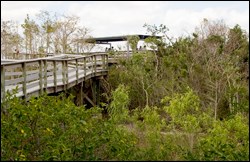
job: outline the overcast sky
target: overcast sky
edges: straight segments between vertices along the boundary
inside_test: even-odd
[[[234,25],[238,24],[249,33],[249,1],[186,1],[126,1],[113,2],[109,1],[104,2],[100,1],[85,1],[83,2],[77,1],[17,1],[1,1],[1,20],[12,20],[17,21],[22,24],[27,14],[29,14],[31,18],[35,18],[35,15],[41,10],[51,11],[52,13],[65,14],[73,14],[80,17],[80,24],[92,30],[91,35],[95,37],[112,36],[134,34],[146,34],[146,29],[142,27],[146,23],[152,25],[156,25],[165,24],[169,29],[169,36],[175,37],[184,36],[193,32],[196,26],[199,26],[200,22],[205,18],[209,20],[224,20],[229,27],[233,27]]]

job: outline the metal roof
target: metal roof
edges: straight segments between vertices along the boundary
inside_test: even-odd
[[[85,41],[89,43],[104,44],[111,42],[124,41],[126,41],[128,36],[137,36],[141,39],[139,40],[143,40],[149,37],[151,37],[162,38],[159,36],[143,35],[126,35],[122,36],[116,36],[104,37],[100,37],[92,38],[85,40]]]

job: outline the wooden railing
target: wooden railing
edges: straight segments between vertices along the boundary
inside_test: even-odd
[[[20,54],[14,53],[10,53],[6,55],[2,55],[2,57],[0,58],[7,59],[22,60],[35,59],[40,58],[44,58],[51,55],[52,54],[34,54],[18,53]]]
[[[32,95],[38,96],[45,92],[49,93],[53,93],[65,90],[79,83],[92,77],[98,76],[107,75],[108,61],[108,54],[102,53],[97,54],[93,54],[85,56],[72,56],[70,55],[59,58],[44,58],[29,60],[7,63],[1,63],[1,103],[4,98],[7,91],[11,91],[17,87],[17,97],[23,97],[27,99]]]

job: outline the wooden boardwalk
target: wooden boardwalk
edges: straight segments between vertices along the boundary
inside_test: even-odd
[[[91,54],[86,56],[80,55],[61,55],[54,57],[48,57],[40,58],[29,60],[18,60],[10,62],[1,60],[1,103],[6,94],[7,91],[11,92],[15,87],[17,90],[16,97],[22,97],[28,100],[32,96],[38,96],[45,92],[50,93],[55,93],[60,91],[65,90],[76,85],[93,77],[103,76],[107,75],[108,71],[108,54],[104,53],[99,53],[97,54]]]

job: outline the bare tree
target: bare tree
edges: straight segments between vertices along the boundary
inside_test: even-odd
[[[2,55],[7,56],[11,54],[12,55],[15,49],[19,50],[20,46],[21,48],[22,39],[18,32],[18,26],[16,22],[10,21],[1,21],[1,51]]]
[[[56,13],[53,15],[52,15],[47,11],[40,11],[40,12],[37,16],[40,21],[41,19],[41,27],[40,25],[41,30],[40,34],[41,38],[41,40],[45,39],[46,45],[45,49],[46,53],[49,53],[52,47],[51,46],[52,40],[52,35],[55,31],[57,26],[56,25],[57,17]],[[43,41],[41,41],[40,46],[40,48],[44,49],[44,45]]]

